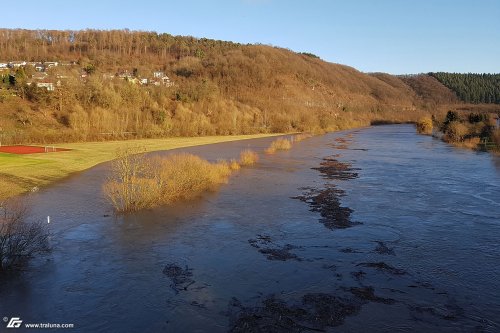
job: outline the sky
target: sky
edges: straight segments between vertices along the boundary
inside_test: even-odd
[[[95,0],[77,1],[45,0],[42,6],[39,0],[24,0],[14,4],[8,14],[3,13],[0,28],[49,29],[75,30],[82,29],[129,29],[225,40],[243,43],[259,43],[287,48],[299,52],[311,52],[330,62],[345,64],[366,72],[385,72],[393,74],[413,74],[433,71],[491,73],[500,73],[500,0],[205,0],[162,1],[158,0]]]

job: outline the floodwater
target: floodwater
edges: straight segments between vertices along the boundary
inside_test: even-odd
[[[52,253],[37,256],[23,272],[0,280],[0,317],[20,317],[24,323],[74,323],[73,332],[302,332],[500,332],[500,160],[492,155],[454,148],[430,137],[417,135],[412,125],[390,125],[340,132],[311,138],[295,144],[290,151],[262,156],[258,165],[240,170],[217,193],[209,193],[194,201],[117,217],[102,196],[100,189],[110,165],[103,164],[32,194],[33,216],[43,219],[50,217]],[[273,139],[267,138],[183,149],[209,159],[235,158],[242,149],[249,148],[262,152]]]

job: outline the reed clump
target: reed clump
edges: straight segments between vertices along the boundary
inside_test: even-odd
[[[416,124],[416,128],[418,133],[422,134],[431,135],[433,130],[433,122],[431,118],[429,117],[422,117]]]
[[[282,150],[287,150],[291,149],[292,145],[292,144],[291,140],[284,138],[279,138],[275,140],[271,143],[271,145],[264,151],[268,154],[273,154],[277,151]]]
[[[226,183],[234,170],[238,170],[241,166],[255,164],[258,159],[258,155],[250,150],[243,151],[239,162],[234,159],[230,161],[223,160],[212,163],[195,155],[184,153],[170,155],[166,157],[150,157],[140,154],[141,149],[126,149],[118,153],[118,157],[113,163],[111,175],[103,186],[103,192],[118,213],[132,212],[167,204],[182,200],[189,200],[199,196],[204,192],[217,190],[220,185]]]
[[[240,163],[237,160],[233,159],[231,161],[230,159],[229,165],[230,169],[234,171],[239,170],[241,167]]]
[[[259,157],[257,153],[251,150],[247,149],[248,150],[245,150],[240,153],[240,157],[239,164],[242,166],[248,166],[253,165],[257,163],[259,159]]]

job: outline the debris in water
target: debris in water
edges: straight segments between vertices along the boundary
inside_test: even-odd
[[[272,240],[272,238],[268,235],[258,235],[257,239],[251,239],[247,241],[251,244],[250,245],[258,249],[260,253],[264,254],[268,260],[277,260],[284,261],[292,259],[299,261],[303,260],[295,254],[290,252],[291,250],[301,248],[290,244],[286,244],[283,246],[276,245]]]
[[[387,255],[395,255],[394,249],[392,248],[387,247],[384,242],[380,241],[377,241],[378,244],[374,251],[380,254]]]
[[[188,290],[188,287],[196,282],[192,279],[193,274],[191,269],[189,269],[186,265],[184,269],[178,265],[173,263],[166,265],[163,271],[164,274],[172,280],[171,288],[178,292],[182,290]]]
[[[319,293],[307,294],[303,296],[300,304],[289,304],[272,296],[264,300],[260,306],[252,307],[244,307],[241,302],[234,298],[230,303],[230,315],[231,327],[230,332],[273,332],[282,333],[311,331],[324,332],[325,328],[338,326],[343,324],[346,317],[355,315],[359,312],[362,303],[354,299],[343,298],[327,294]]]
[[[361,263],[356,265],[358,266],[362,266],[367,267],[374,268],[381,271],[387,272],[394,275],[403,275],[407,274],[407,272],[401,269],[393,267],[383,262],[377,262],[373,263]]]

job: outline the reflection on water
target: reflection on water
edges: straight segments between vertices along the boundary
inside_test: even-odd
[[[247,328],[272,328],[276,331],[304,331],[312,329],[352,332],[498,332],[500,257],[500,203],[498,197],[500,186],[499,157],[454,148],[429,137],[416,135],[411,125],[393,125],[336,133],[309,139],[296,144],[290,151],[263,156],[257,166],[241,170],[217,193],[210,193],[194,201],[118,217],[112,215],[110,206],[103,200],[100,188],[109,166],[104,164],[47,188],[34,195],[34,214],[40,217],[51,216],[53,253],[35,259],[29,268],[18,276],[0,281],[0,316],[19,316],[26,322],[75,323],[75,332],[119,331],[124,332],[212,332],[243,331]],[[340,163],[356,169],[357,179],[334,179],[332,185],[341,192],[336,205],[350,209],[351,220],[361,222],[345,229],[327,228],[321,222],[322,215],[303,202],[290,198],[302,195],[305,188],[320,189],[326,185],[319,169],[323,160],[332,156]],[[262,152],[272,139],[254,140],[183,149],[210,159],[235,158],[243,148],[250,148]]]

